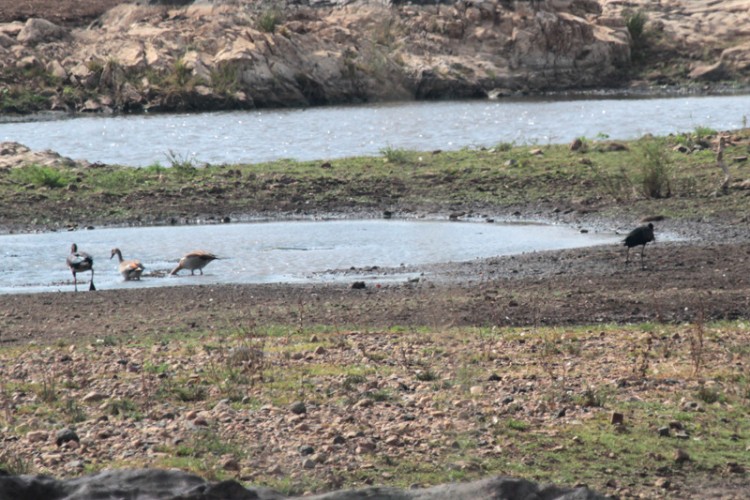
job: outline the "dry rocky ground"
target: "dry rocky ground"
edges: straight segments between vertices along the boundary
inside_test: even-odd
[[[353,289],[349,286],[199,286],[152,289],[5,296],[0,306],[2,351],[3,461],[21,469],[67,478],[104,467],[180,467],[214,479],[229,477],[298,494],[366,484],[431,485],[436,477],[464,480],[502,474],[588,486],[620,498],[742,498],[747,487],[747,419],[743,413],[748,359],[748,268],[750,249],[745,236],[714,225],[711,235],[723,234],[730,242],[660,242],[646,250],[646,269],[623,263],[624,247],[611,247],[543,253],[426,267],[421,281]],[[610,445],[602,436],[615,440],[638,435],[639,445]],[[584,458],[585,468],[559,461],[567,453]],[[659,226],[686,235],[702,227]],[[624,414],[624,426],[611,425],[612,412]],[[636,460],[638,474],[617,472]]]
[[[450,478],[457,481],[505,473],[569,484],[583,483],[620,498],[745,498],[750,489],[747,416],[748,318],[750,250],[746,218],[719,224],[657,222],[658,231],[681,235],[683,240],[648,246],[646,268],[623,264],[624,248],[618,246],[490,259],[413,269],[424,274],[418,282],[372,284],[359,291],[347,286],[199,286],[150,289],[4,296],[0,302],[0,416],[1,462],[12,471],[70,477],[106,467],[150,466],[187,468],[209,478],[231,477],[296,493],[366,484],[427,485]],[[114,2],[0,2],[0,15],[20,20],[42,10],[47,19],[66,25],[94,18]],[[612,425],[613,413],[623,414],[623,424]]]

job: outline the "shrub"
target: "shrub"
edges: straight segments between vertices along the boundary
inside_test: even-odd
[[[645,50],[647,43],[647,39],[646,24],[648,20],[647,15],[642,11],[626,11],[624,14],[627,28],[631,38],[631,56],[633,60],[643,60],[645,57]]]
[[[694,134],[697,140],[701,140],[705,138],[710,136],[717,135],[717,131],[716,130],[706,126],[696,126],[694,130]]]
[[[640,152],[641,156],[640,177],[642,194],[649,198],[666,198],[671,196],[671,179],[672,175],[671,160],[663,142],[658,140],[652,140],[643,143]]]
[[[402,148],[395,148],[389,146],[380,149],[380,153],[391,163],[407,163],[409,159],[409,152]]]
[[[633,11],[628,11],[624,13],[626,20],[626,26],[634,46],[642,42],[645,32],[645,26],[648,20],[647,15],[642,11],[631,12]]]
[[[63,187],[71,183],[73,179],[71,175],[55,168],[36,165],[30,165],[25,167],[12,170],[11,177],[17,181],[26,184],[32,184],[41,187],[58,188]]]
[[[270,9],[272,10],[267,10],[261,13],[257,21],[257,28],[261,31],[269,33],[273,33],[278,25],[281,23],[281,16],[279,12],[274,9]]]

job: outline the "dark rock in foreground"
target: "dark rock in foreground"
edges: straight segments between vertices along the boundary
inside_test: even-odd
[[[0,476],[0,498],[19,500],[101,500],[115,498],[125,500],[167,499],[178,500],[271,500],[291,498],[266,488],[245,488],[234,480],[210,483],[195,475],[175,470],[142,469],[138,470],[112,470],[74,479],[60,480],[45,476]],[[355,490],[345,490],[308,497],[317,500],[354,500],[358,499],[399,500],[478,500],[486,499],[511,500],[591,500],[607,498],[585,488],[567,489],[554,486],[540,486],[527,480],[504,477],[497,477],[469,483],[452,483],[424,489],[403,490],[389,487],[372,487]]]

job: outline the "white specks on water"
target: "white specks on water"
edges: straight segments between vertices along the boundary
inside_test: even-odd
[[[648,133],[658,135],[693,131],[698,126],[723,130],[741,128],[750,103],[750,96],[723,96],[652,98],[568,99],[511,98],[491,101],[459,101],[413,102],[293,109],[285,109],[167,115],[89,116],[74,119],[0,123],[0,141],[19,142],[35,150],[51,149],[71,158],[111,164],[145,166],[157,163],[170,165],[169,156],[213,164],[252,163],[290,158],[296,160],[330,160],[349,156],[376,155],[385,147],[423,151],[459,149],[465,147],[492,147],[500,143],[531,144],[567,143],[578,137],[607,137],[620,140],[633,139]]]
[[[72,290],[72,277],[64,262],[72,242],[95,259],[95,282],[98,290],[195,284],[262,283],[310,283],[352,278],[352,274],[332,273],[353,269],[391,268],[446,262],[460,262],[489,257],[535,251],[573,248],[618,242],[622,237],[614,234],[583,233],[570,227],[533,224],[503,224],[497,223],[387,220],[341,220],[337,221],[308,221],[102,229],[34,234],[14,234],[0,236],[2,255],[0,293],[17,293]],[[167,276],[184,253],[197,249],[209,251],[222,258],[204,268],[204,275]],[[140,258],[146,268],[141,281],[125,282],[117,271],[117,261],[109,258],[112,247],[120,247],[125,259]]]

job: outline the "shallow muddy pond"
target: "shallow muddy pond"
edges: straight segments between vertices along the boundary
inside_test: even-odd
[[[269,222],[167,227],[114,228],[30,234],[1,235],[0,293],[25,293],[47,291],[73,292],[72,276],[65,263],[72,242],[95,258],[95,283],[98,290],[179,285],[272,283],[314,283],[362,280],[376,282],[388,279],[404,281],[413,277],[406,270],[383,277],[376,268],[394,268],[435,263],[469,261],[474,259],[536,251],[584,247],[617,242],[623,238],[613,233],[585,233],[570,227],[535,224],[385,220],[335,220],[319,221]],[[203,276],[182,270],[176,277],[168,274],[183,254],[196,249],[204,249],[222,257],[206,266]],[[117,271],[117,259],[109,259],[112,247],[120,247],[125,259],[139,258],[147,268],[141,281],[124,282]],[[90,273],[78,274],[81,282],[88,281]]]

